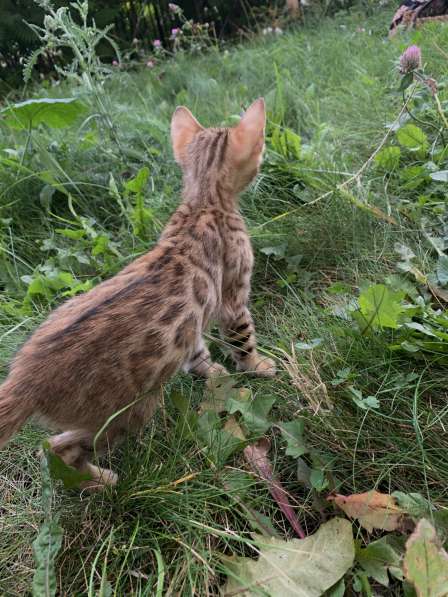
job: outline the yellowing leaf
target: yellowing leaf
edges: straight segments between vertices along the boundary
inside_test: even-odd
[[[272,597],[319,597],[342,577],[353,564],[354,558],[354,545],[351,524],[346,520],[334,518],[321,526],[315,534],[305,538],[286,541],[271,537],[255,536],[260,555],[257,561],[242,557],[225,559],[230,577],[224,589],[224,595],[238,595],[242,597],[248,597],[266,594]]]
[[[348,496],[338,495],[327,498],[330,501],[334,501],[349,517],[357,519],[361,525],[370,533],[374,528],[389,531],[393,531],[399,527],[405,511],[398,506],[395,500],[392,496],[372,490],[368,492],[359,494],[355,494]]]
[[[435,530],[427,520],[422,519],[418,524],[406,544],[406,554],[404,560],[404,573],[407,580],[414,585],[418,597],[446,597],[448,594],[448,554],[440,545]]]

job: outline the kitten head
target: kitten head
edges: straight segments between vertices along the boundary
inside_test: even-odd
[[[245,188],[256,175],[261,164],[264,148],[264,136],[266,116],[264,100],[260,98],[249,107],[237,125],[231,128],[203,128],[187,108],[179,107],[175,110],[171,124],[171,135],[174,154],[176,160],[182,168],[184,175],[194,182],[205,181],[210,183],[225,177],[226,182],[231,184],[233,192],[239,192]]]

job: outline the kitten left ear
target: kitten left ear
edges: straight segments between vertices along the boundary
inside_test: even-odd
[[[182,106],[176,108],[171,121],[171,136],[174,155],[176,161],[180,164],[184,155],[185,148],[193,139],[196,134],[203,130],[203,128],[192,114],[186,107]]]
[[[266,119],[265,103],[263,98],[259,98],[251,104],[244,114],[237,126],[233,130],[235,139],[242,153],[246,154],[256,152],[262,152],[264,145],[264,138]]]

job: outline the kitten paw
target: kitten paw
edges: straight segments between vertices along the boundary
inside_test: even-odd
[[[226,368],[222,365],[218,363],[214,362],[210,366],[207,371],[207,378],[214,378],[219,377],[226,376],[230,375]]]
[[[274,360],[269,358],[260,358],[254,369],[254,374],[258,376],[265,377],[271,377],[269,378],[275,377],[276,373],[276,366]]]
[[[112,487],[116,485],[118,481],[118,475],[111,470],[98,467],[88,463],[88,471],[92,478],[80,484],[80,489],[91,491],[89,492],[103,491],[106,486],[110,486]]]
[[[255,376],[273,378],[276,374],[276,369],[275,362],[271,359],[267,357],[263,357],[256,355],[257,356],[243,363],[241,362],[237,364],[238,370],[246,372]]]

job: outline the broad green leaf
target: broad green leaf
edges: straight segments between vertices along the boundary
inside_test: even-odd
[[[197,420],[197,428],[196,432],[199,439],[206,445],[208,449],[207,453],[213,462],[218,465],[224,464],[231,454],[243,446],[242,440],[222,427],[222,421],[218,414],[212,411],[205,411]]]
[[[315,338],[310,340],[310,342],[296,342],[294,347],[298,350],[311,350],[323,343],[323,339],[321,338]]]
[[[29,100],[12,105],[3,110],[0,114],[5,120],[5,123],[12,128],[19,129],[26,129],[44,124],[52,128],[63,128],[70,125],[81,115],[85,112],[86,108],[84,104],[78,99],[74,98],[54,99],[50,98],[42,98]]]
[[[44,446],[45,457],[47,458],[50,474],[53,479],[62,481],[66,489],[78,488],[83,481],[91,480],[91,475],[87,473],[82,473],[77,469],[68,465],[57,455],[49,449]]]
[[[352,566],[354,559],[354,546],[351,523],[337,517],[321,525],[316,533],[303,539],[284,540],[259,536],[255,537],[260,556],[258,560],[242,557],[225,558],[229,578],[224,590],[224,594],[236,594],[250,597],[265,594],[274,597],[319,597],[328,589],[334,586]]]
[[[406,551],[403,568],[406,579],[414,586],[418,597],[446,597],[448,589],[448,554],[441,546],[434,528],[426,519],[422,519],[416,527],[413,533],[406,543]]]
[[[350,385],[349,389],[351,394],[352,401],[353,400],[357,406],[367,411],[370,408],[379,408],[380,404],[378,400],[375,396],[368,396],[364,399],[362,392]]]
[[[358,547],[356,551],[356,559],[368,576],[384,586],[389,586],[389,578],[388,569],[395,575],[400,575],[400,555],[388,542],[389,538],[386,536],[378,540],[371,543],[365,548]]]
[[[266,432],[271,425],[271,421],[268,420],[268,415],[275,401],[275,398],[265,396],[261,396],[249,401],[232,397],[227,400],[227,409],[230,414],[237,412],[241,413],[244,423],[250,432],[261,435]]]
[[[441,170],[436,172],[430,173],[430,175],[431,179],[435,181],[448,182],[448,170]]]
[[[126,190],[136,194],[142,193],[148,181],[150,172],[148,167],[144,166],[138,172],[135,177],[127,181],[124,185]]]
[[[284,258],[288,247],[287,243],[275,246],[265,247],[264,247],[260,249],[260,252],[268,256],[271,256],[280,258]]]
[[[320,492],[327,488],[329,484],[328,480],[325,475],[324,471],[322,469],[312,468],[310,475],[310,481],[311,485],[316,491]]]
[[[375,161],[379,167],[387,171],[391,171],[398,167],[400,161],[401,151],[399,147],[395,146],[383,148],[375,157]]]
[[[409,123],[397,130],[397,139],[402,146],[414,151],[418,151],[426,154],[429,145],[427,135],[417,126],[411,123]]]
[[[304,419],[297,419],[293,421],[284,423],[279,423],[278,426],[281,430],[282,435],[287,443],[286,454],[295,458],[298,458],[309,451],[304,438]]]
[[[334,585],[325,592],[325,597],[344,597],[346,591],[346,587],[344,579],[342,578]]]
[[[448,284],[448,255],[443,255],[439,257],[437,264],[437,278],[439,282],[442,286]]]
[[[398,318],[404,309],[401,303],[404,297],[404,293],[399,291],[397,292],[390,291],[387,287],[381,284],[377,284],[371,286],[360,295],[359,300],[359,304],[362,315],[366,318],[366,323],[376,327],[398,328]]]

